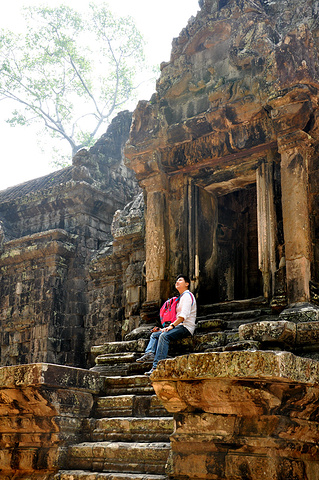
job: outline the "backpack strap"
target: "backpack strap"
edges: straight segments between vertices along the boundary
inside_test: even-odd
[[[191,307],[192,305],[193,307],[194,301],[194,296],[190,291],[187,291],[183,292],[180,296],[178,300],[179,302],[179,300],[184,293],[189,293],[191,297],[192,301]]]

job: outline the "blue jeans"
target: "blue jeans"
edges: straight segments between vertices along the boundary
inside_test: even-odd
[[[173,329],[166,332],[155,332],[151,334],[150,340],[146,349],[144,353],[153,353],[155,356],[153,363],[153,368],[155,368],[160,360],[167,358],[169,347],[170,341],[175,341],[187,337],[191,335],[189,331],[182,325],[179,325]]]

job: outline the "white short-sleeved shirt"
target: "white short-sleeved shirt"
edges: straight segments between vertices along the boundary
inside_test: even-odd
[[[195,327],[197,307],[195,298],[193,294],[187,289],[181,296],[177,306],[176,313],[177,313],[176,318],[181,317],[185,320],[180,324],[189,330],[192,336],[196,328]]]

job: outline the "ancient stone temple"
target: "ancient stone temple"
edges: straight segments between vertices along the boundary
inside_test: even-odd
[[[216,1],[201,1],[201,11],[173,42],[171,61],[162,65],[156,93],[150,102],[141,102],[135,112],[130,141],[125,154],[147,196],[146,226],[147,284],[147,299],[152,301],[166,295],[171,280],[178,271],[189,270],[200,299],[206,302],[221,302],[263,295],[273,306],[310,301],[314,298],[318,281],[316,184],[317,172],[317,117],[318,81],[317,44],[318,30],[317,3],[312,1],[299,5],[292,1]]]
[[[0,479],[75,480],[319,480],[319,345],[318,174],[319,2],[310,0],[200,0],[198,13],[173,42],[170,62],[162,63],[155,93],[149,101],[140,101],[134,113],[121,112],[95,146],[74,156],[72,167],[0,192],[1,247],[0,264],[0,338],[1,356],[0,381]],[[135,362],[147,345],[151,326],[157,322],[160,303],[171,295],[175,275],[187,271],[198,303],[198,322],[194,337],[178,342],[149,378],[143,375],[148,366]]]
[[[181,271],[188,271],[202,311],[208,312],[208,304],[221,304],[226,311],[232,303],[242,304],[250,298],[262,297],[271,308],[273,316],[240,325],[238,341],[228,345],[219,337],[206,339],[206,346],[195,344],[195,352],[203,351],[220,353],[197,353],[164,362],[152,375],[154,389],[168,410],[175,413],[175,431],[172,437],[171,476],[175,479],[195,478],[216,479],[317,479],[319,469],[317,444],[318,438],[310,433],[318,420],[314,405],[318,400],[318,377],[311,378],[311,372],[319,366],[309,358],[318,359],[318,224],[318,35],[319,29],[318,2],[227,0],[202,0],[200,11],[174,41],[170,62],[162,64],[156,93],[149,102],[140,102],[135,112],[126,154],[146,197],[145,225],[147,305],[167,296],[174,276]],[[299,359],[277,351],[286,350],[308,358]],[[217,319],[223,318],[220,307]]]

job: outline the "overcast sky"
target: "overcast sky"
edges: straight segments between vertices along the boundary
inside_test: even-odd
[[[108,4],[113,12],[122,16],[131,15],[142,33],[147,43],[146,54],[152,64],[159,64],[163,61],[169,61],[172,39],[178,36],[180,32],[187,24],[189,18],[196,15],[198,8],[198,0],[108,0]],[[0,114],[1,163],[0,178],[0,190],[46,174],[53,170],[50,164],[50,155],[46,149],[45,155],[41,150],[37,133],[39,129],[39,123],[36,128],[28,127],[10,127],[4,122],[10,113],[9,104],[2,100]],[[2,10],[0,20],[0,28],[9,28],[15,31],[22,25],[22,18],[20,12],[22,6],[41,5],[47,5],[54,6],[62,3],[77,9],[89,3],[77,0],[67,0],[63,2],[56,0],[45,1],[37,0],[15,0],[8,2]],[[152,92],[145,92],[143,99],[149,100]]]

